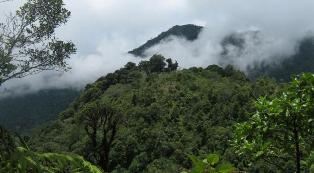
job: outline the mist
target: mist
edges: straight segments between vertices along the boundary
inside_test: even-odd
[[[299,40],[312,32],[314,28],[313,9],[314,1],[302,0],[297,1],[275,0],[238,0],[234,1],[222,0],[213,0],[209,1],[201,0],[156,0],[152,6],[152,1],[142,0],[64,0],[67,7],[72,13],[69,23],[57,30],[57,36],[65,40],[72,40],[76,45],[79,51],[67,61],[72,69],[67,72],[60,72],[48,71],[21,79],[15,79],[3,84],[0,88],[2,96],[21,94],[33,92],[44,89],[59,88],[73,88],[80,89],[100,77],[121,67],[129,61],[137,62],[141,60],[126,53],[175,25],[190,24],[200,25],[205,27],[197,40],[190,42],[182,38],[172,37],[168,38],[158,45],[146,51],[147,58],[156,53],[160,53],[167,57],[178,61],[181,68],[186,68],[194,66],[200,66],[204,67],[213,64],[225,65],[229,63],[244,71],[251,65],[262,62],[273,63],[285,57],[294,53]],[[224,60],[220,59],[223,49],[221,42],[223,38],[232,33],[244,33],[252,31],[260,33],[255,37],[246,35],[244,49],[240,51],[235,47],[226,47],[229,51],[228,58]],[[9,2],[5,4],[5,10],[10,6],[13,12],[16,8],[16,2]],[[0,9],[4,9],[1,4]]]

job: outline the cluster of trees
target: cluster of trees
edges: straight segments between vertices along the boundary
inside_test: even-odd
[[[191,163],[187,154],[205,157],[209,153],[215,152],[221,155],[222,162],[231,162],[238,168],[249,169],[242,164],[229,143],[232,138],[233,125],[237,122],[241,122],[249,119],[249,113],[254,110],[253,101],[262,94],[274,95],[281,88],[272,80],[263,77],[255,82],[250,82],[243,73],[229,66],[224,69],[216,65],[212,65],[206,68],[193,68],[181,70],[170,70],[173,62],[157,54],[149,60],[140,62],[139,65],[128,63],[122,68],[99,79],[94,83],[88,85],[79,98],[66,110],[60,114],[60,118],[52,124],[39,130],[32,139],[32,148],[41,151],[71,152],[82,155],[91,162],[100,166],[108,172],[177,172],[191,168]]]
[[[40,129],[32,141],[32,148],[41,151],[48,151],[69,152],[82,155],[91,162],[100,166],[107,172],[177,172],[196,169],[205,172],[209,170],[219,170],[220,166],[216,168],[214,164],[207,163],[189,155],[195,155],[201,158],[206,158],[208,153],[218,153],[222,163],[230,163],[234,166],[221,167],[251,172],[310,172],[313,168],[313,115],[313,93],[314,78],[313,74],[304,74],[296,78],[289,84],[278,84],[273,80],[266,77],[262,77],[253,82],[247,79],[245,75],[231,66],[224,68],[214,65],[204,68],[195,68],[169,71],[169,67],[162,56],[156,55],[147,61],[143,61],[138,65],[131,63],[89,85],[69,108],[62,113],[57,121],[47,127]]]

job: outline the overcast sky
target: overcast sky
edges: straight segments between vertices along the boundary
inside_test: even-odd
[[[57,35],[63,39],[74,41],[79,51],[69,60],[72,70],[66,73],[57,73],[49,72],[43,73],[23,79],[12,80],[1,86],[0,90],[11,90],[18,92],[34,91],[45,88],[75,87],[79,88],[105,74],[121,67],[128,61],[138,61],[137,59],[125,53],[173,26],[191,23],[207,27],[200,40],[192,44],[179,39],[167,45],[161,45],[156,48],[168,56],[178,60],[182,67],[197,66],[206,66],[217,61],[217,53],[220,49],[218,43],[223,36],[234,31],[243,31],[253,29],[262,30],[265,38],[265,48],[261,51],[274,52],[291,52],[296,41],[314,29],[314,1],[309,0],[196,0],[64,0],[66,7],[73,13],[68,23],[57,30]],[[22,0],[13,0],[15,1],[0,4],[0,12],[1,18],[10,11],[14,11]]]

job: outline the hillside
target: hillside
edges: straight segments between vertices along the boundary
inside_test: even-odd
[[[0,113],[0,123],[4,124],[8,128],[19,132],[23,132],[28,130],[36,125],[47,121],[56,119],[57,114],[65,108],[73,99],[79,95],[80,93],[70,90],[58,90],[44,91],[39,93],[29,94],[22,97],[17,97],[0,100]],[[314,72],[314,37],[306,37],[299,42],[295,55],[285,58],[281,61],[273,64],[265,63],[250,67],[247,72],[247,77],[253,80],[265,75],[275,79],[281,82],[286,82],[290,80],[290,76],[304,72]],[[189,24],[190,25],[174,26],[167,31],[163,32],[155,38],[151,39],[141,46],[128,53],[141,57],[146,50],[151,47],[170,36],[174,36],[183,37],[191,41],[196,40],[203,27]],[[229,64],[234,64],[234,55],[231,56],[228,51],[228,47],[235,47],[238,51],[237,56],[241,56],[247,40],[244,38],[248,37],[258,39],[258,32],[252,31],[253,32],[233,33],[227,36],[221,41],[222,49],[219,65],[225,67]],[[48,101],[52,99],[52,103]]]
[[[143,61],[137,66],[130,62],[124,67],[101,78],[87,87],[71,106],[66,109],[54,123],[38,130],[32,140],[34,149],[41,151],[73,152],[82,155],[91,162],[103,166],[104,170],[121,173],[158,172],[170,173],[179,172],[191,166],[186,154],[193,154],[201,156],[214,152],[221,154],[223,161],[229,161],[239,168],[245,168],[246,166],[242,159],[233,154],[228,142],[231,138],[234,123],[247,120],[253,109],[253,102],[259,95],[274,95],[279,89],[278,85],[273,81],[266,78],[259,79],[255,82],[249,81],[244,74],[229,66],[224,69],[214,65],[204,68],[192,68],[177,71],[170,60],[164,61],[164,57],[156,55],[148,61]],[[267,172],[273,169],[261,163],[246,169],[251,170],[263,170]],[[110,158],[105,165],[99,158]],[[97,114],[100,110],[104,114]],[[103,120],[102,116],[108,117]]]
[[[52,120],[56,119],[58,114],[62,111],[79,95],[79,91],[71,89],[52,89],[50,90],[43,90],[36,93],[27,94],[22,96],[18,96],[6,98],[0,100],[0,124],[10,130],[24,134],[29,133],[31,129],[37,126]]]
[[[261,75],[267,75],[273,77],[282,82],[285,81],[289,81],[290,77],[293,75],[297,75],[303,72],[307,72],[314,73],[314,37],[307,37],[301,40],[296,48],[296,53],[290,57],[284,59],[276,63],[272,64],[266,64],[259,67],[252,67],[250,70],[250,74],[251,78],[254,78]]]
[[[282,82],[286,82],[290,80],[291,76],[299,74],[305,72],[314,72],[314,36],[307,36],[307,37],[300,39],[295,48],[295,53],[288,57],[283,57],[279,58],[275,57],[272,59],[280,59],[276,61],[264,61],[251,65],[247,70],[248,77],[252,79],[258,78],[259,76],[266,75],[276,79]],[[247,43],[253,40],[258,43],[261,38],[259,31],[250,31],[252,32],[233,33],[223,39],[221,43],[223,49],[220,60],[220,65],[224,66],[229,64],[233,64],[236,58],[243,56],[246,52],[245,48]],[[235,52],[229,53],[230,46],[233,50],[237,50],[235,54]]]

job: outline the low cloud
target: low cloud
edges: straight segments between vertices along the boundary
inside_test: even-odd
[[[307,34],[314,29],[313,9],[314,1],[302,0],[297,1],[275,0],[239,0],[235,1],[225,0],[213,0],[209,1],[199,0],[158,0],[153,2],[145,0],[64,0],[67,8],[73,13],[68,23],[57,30],[57,35],[65,40],[71,40],[77,45],[78,51],[69,61],[69,65],[73,68],[68,72],[46,72],[21,79],[11,80],[0,87],[1,95],[7,95],[31,92],[49,88],[81,88],[100,77],[121,67],[129,61],[136,62],[140,60],[125,53],[173,26],[191,23],[205,26],[205,30],[201,34],[198,40],[190,42],[182,38],[171,37],[146,52],[150,55],[158,52],[168,57],[178,60],[181,67],[201,66],[205,67],[211,64],[225,64],[230,62],[245,71],[252,64],[262,62],[272,62],[288,55],[293,54],[298,41]],[[246,36],[244,48],[240,51],[237,47],[230,45],[226,47],[229,51],[226,63],[221,57],[221,52],[225,49],[221,45],[222,39],[232,33],[243,33],[252,31],[259,31],[258,37]],[[15,10],[18,3],[23,2],[16,0],[10,5],[0,5],[0,10],[6,9],[5,13]]]
[[[181,67],[187,68],[193,66],[205,67],[211,64],[217,64],[223,66],[229,65],[230,64],[245,72],[252,66],[254,65],[275,63],[295,53],[296,48],[298,41],[290,38],[282,38],[275,35],[266,34],[256,28],[249,28],[246,30],[220,32],[219,34],[213,34],[212,31],[205,27],[200,34],[199,39],[192,42],[185,39],[186,38],[170,37],[164,40],[159,44],[147,50],[144,54],[149,57],[156,53],[161,54],[167,57],[170,57],[178,61]],[[243,44],[239,46],[231,44],[222,45],[222,41],[232,34],[243,40]],[[224,51],[228,52],[224,55],[223,55]]]

